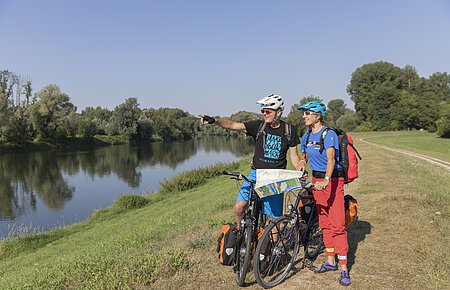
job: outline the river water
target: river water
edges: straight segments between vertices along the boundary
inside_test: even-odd
[[[218,162],[230,162],[253,151],[253,144],[247,139],[241,138],[210,137],[182,142],[148,144],[144,146],[120,145],[80,151],[63,151],[6,153],[0,154],[0,239],[22,233],[43,231],[56,227],[60,227],[87,219],[95,210],[109,206],[119,197],[124,194],[147,194],[157,190],[161,182],[183,171],[212,165]]]

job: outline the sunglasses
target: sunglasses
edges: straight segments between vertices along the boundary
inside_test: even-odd
[[[263,110],[265,109],[261,110],[261,113],[264,114],[271,114],[271,113],[276,111],[271,110]]]
[[[313,115],[317,115],[317,113],[314,113],[310,111],[302,111],[302,112],[304,116],[308,116],[312,114]]]

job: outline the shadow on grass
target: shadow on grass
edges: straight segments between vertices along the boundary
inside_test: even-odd
[[[347,255],[348,259],[348,266],[350,271],[355,262],[357,255],[356,256],[358,245],[359,243],[365,240],[366,236],[371,233],[371,229],[372,227],[370,223],[365,221],[357,220],[347,229],[348,233],[348,238],[349,250]]]

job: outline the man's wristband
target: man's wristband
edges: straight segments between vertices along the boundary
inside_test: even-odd
[[[206,114],[203,118],[208,124],[212,124],[216,121],[214,117],[211,117],[207,115]]]
[[[328,181],[330,181],[330,177],[329,176],[325,176],[325,178],[324,179]]]

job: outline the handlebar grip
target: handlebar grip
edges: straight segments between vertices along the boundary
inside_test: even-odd
[[[239,177],[242,175],[238,172],[231,172],[224,170],[222,173],[225,175],[236,176],[234,177]]]

